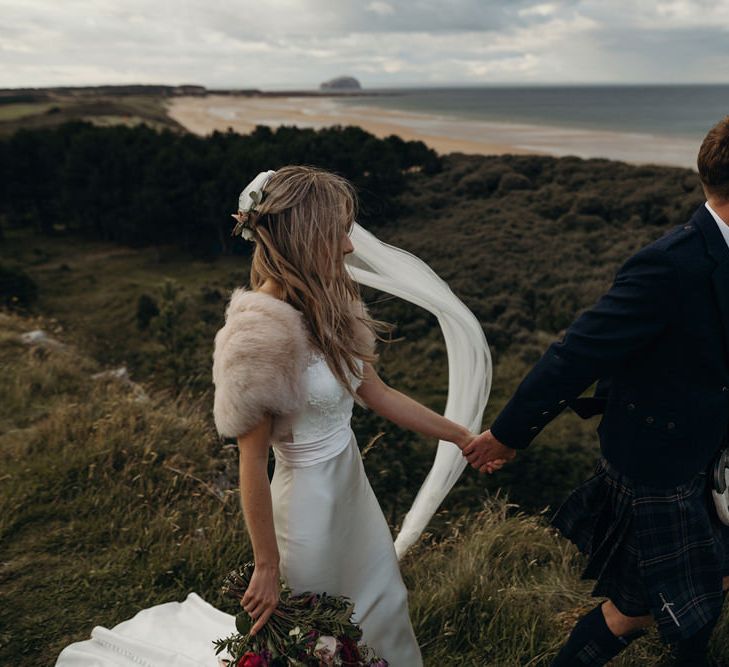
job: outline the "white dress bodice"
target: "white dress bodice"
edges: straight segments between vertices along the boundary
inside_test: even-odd
[[[329,459],[342,452],[351,439],[352,433],[350,424],[354,402],[353,398],[331,371],[322,354],[318,351],[312,351],[303,379],[306,401],[304,406],[290,421],[290,437],[273,443],[273,447],[277,462],[293,467],[304,467],[316,464]],[[352,387],[356,389],[362,381],[350,375]]]

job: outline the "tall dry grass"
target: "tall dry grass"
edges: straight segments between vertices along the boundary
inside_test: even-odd
[[[207,397],[155,395],[143,402],[121,384],[91,380],[99,366],[74,348],[29,347],[19,342],[19,334],[43,323],[3,314],[0,318],[0,632],[0,665],[52,665],[65,644],[87,638],[94,625],[111,627],[145,607],[185,597],[192,590],[216,606],[232,611],[218,590],[223,575],[251,555],[236,491],[237,454],[218,440],[212,425]],[[503,499],[493,498],[480,512],[454,519],[447,536],[429,537],[408,555],[402,567],[411,595],[411,614],[428,665],[546,665],[577,616],[592,605],[588,584],[579,580],[580,560],[574,549],[550,530],[544,517],[523,515]],[[636,644],[617,665],[657,665],[663,652],[654,635]],[[729,656],[729,628],[725,617],[714,639],[715,655]]]

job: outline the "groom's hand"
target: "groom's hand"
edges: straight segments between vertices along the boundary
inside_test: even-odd
[[[473,468],[477,469],[482,473],[487,472],[490,474],[499,469],[506,463],[514,459],[517,451],[504,445],[493,436],[489,429],[480,435],[475,437],[462,451],[463,454]]]

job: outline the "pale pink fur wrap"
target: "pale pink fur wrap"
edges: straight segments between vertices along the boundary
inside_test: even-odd
[[[239,288],[235,288],[232,293],[225,311],[225,325],[215,334],[212,375],[215,387],[213,412],[216,429],[222,437],[235,437],[247,433],[268,413],[273,416],[273,440],[278,439],[289,427],[290,419],[303,407],[306,399],[303,378],[312,348],[303,314],[289,304],[265,293]],[[360,325],[357,329],[357,336],[362,336],[370,351],[374,351],[375,340],[367,327]],[[360,301],[354,308],[358,315],[367,315],[366,309]]]

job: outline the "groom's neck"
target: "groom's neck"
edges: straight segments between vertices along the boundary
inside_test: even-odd
[[[723,222],[729,226],[729,200],[718,198],[712,195],[708,195],[707,200],[712,209],[716,212]]]

